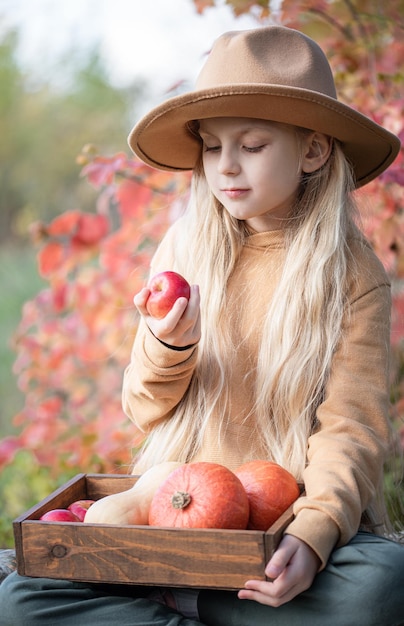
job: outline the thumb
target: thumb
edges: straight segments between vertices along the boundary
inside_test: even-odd
[[[267,565],[265,569],[265,573],[268,578],[274,579],[278,577],[286,567],[290,561],[295,551],[293,544],[287,541],[287,536],[284,536],[278,548],[274,553]]]

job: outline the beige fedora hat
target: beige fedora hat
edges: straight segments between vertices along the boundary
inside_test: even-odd
[[[130,133],[128,141],[132,151],[148,164],[158,169],[177,171],[193,169],[200,155],[201,143],[196,133],[192,131],[192,121],[215,117],[243,117],[264,119],[295,125],[331,135],[340,141],[343,149],[353,168],[357,188],[373,179],[390,165],[399,152],[400,142],[397,137],[354,109],[338,101],[331,69],[323,51],[313,40],[296,30],[281,26],[269,26],[255,29],[225,33],[217,39],[197,80],[195,90],[169,99],[152,110],[139,121]]]

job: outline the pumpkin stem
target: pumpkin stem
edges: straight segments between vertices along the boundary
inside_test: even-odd
[[[178,509],[183,509],[187,507],[190,503],[192,499],[192,497],[186,492],[180,491],[176,491],[173,495],[171,500],[173,508]]]

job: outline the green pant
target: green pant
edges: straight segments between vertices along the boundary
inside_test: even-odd
[[[80,623],[89,626],[205,626],[325,626],[399,626],[404,623],[404,547],[394,542],[366,533],[360,533],[346,546],[334,551],[325,570],[318,574],[311,588],[288,603],[277,608],[267,607],[255,602],[238,599],[236,593],[223,591],[202,590],[199,595],[198,605],[200,622],[180,616],[177,612],[144,597],[150,590],[140,587],[94,585],[47,579],[21,577],[14,572],[0,585],[0,626],[66,626]]]

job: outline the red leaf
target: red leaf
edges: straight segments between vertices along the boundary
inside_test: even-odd
[[[0,440],[0,468],[12,462],[14,458],[17,451],[21,448],[21,444],[18,438],[10,436]]]
[[[40,420],[44,420],[46,421],[50,419],[53,420],[58,417],[62,408],[63,403],[61,398],[58,396],[53,396],[46,399],[38,406],[37,413],[37,418]]]
[[[111,157],[97,157],[90,163],[83,168],[81,174],[87,177],[90,183],[94,185],[97,188],[105,185],[109,185],[113,183],[114,177],[117,171],[124,169],[127,163],[127,156],[123,153],[119,153]]]
[[[68,288],[68,283],[62,283],[54,286],[52,292],[53,290],[53,302],[54,308],[56,313],[59,313],[64,310],[67,302]]]
[[[145,210],[151,199],[153,194],[152,190],[148,187],[131,180],[124,180],[116,192],[116,197],[119,203],[120,213],[124,221],[128,219],[141,218],[145,215]]]
[[[59,269],[65,260],[65,250],[64,245],[56,241],[50,241],[38,252],[38,262],[39,272],[42,277],[46,278]]]
[[[68,211],[57,217],[51,222],[47,228],[47,232],[49,236],[56,237],[73,234],[76,230],[79,222],[81,218],[81,213],[77,210]]]
[[[404,159],[402,153],[397,157],[395,162],[380,176],[381,180],[385,183],[396,183],[401,186],[404,186]]]
[[[109,221],[107,217],[103,215],[85,214],[81,214],[77,225],[77,229],[72,241],[76,243],[87,245],[93,245],[97,243],[109,233]]]

